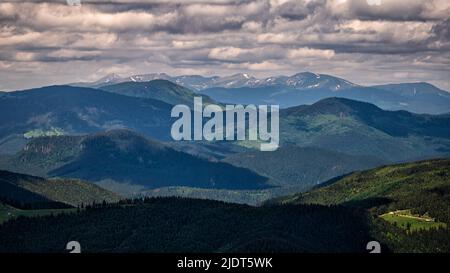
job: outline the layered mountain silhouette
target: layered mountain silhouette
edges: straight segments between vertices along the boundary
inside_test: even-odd
[[[76,83],[71,85],[98,88],[125,82],[146,82],[159,79],[170,81],[199,93],[206,95],[219,102],[250,104],[278,104],[284,108],[306,104],[312,104],[327,97],[342,97],[372,103],[386,110],[405,110],[417,113],[442,114],[450,112],[450,94],[428,83],[406,83],[371,86],[358,85],[344,79],[330,75],[307,72],[303,72],[290,76],[275,76],[259,79],[245,73],[222,77],[217,76],[207,77],[196,75],[171,76],[164,73],[140,75],[126,77],[122,77],[116,74],[109,75],[95,82],[89,83]]]
[[[283,109],[280,114],[280,151],[267,155],[248,149],[253,146],[250,142],[216,143],[193,142],[163,144],[158,141],[170,141],[170,128],[174,120],[169,116],[173,103],[188,103],[195,94],[185,88],[164,80],[146,82],[122,83],[103,87],[106,91],[90,88],[66,86],[54,86],[0,94],[0,152],[7,151],[10,155],[1,157],[0,168],[42,176],[73,177],[96,181],[110,180],[139,185],[149,188],[180,186],[214,189],[260,189],[272,186],[298,186],[304,189],[338,175],[383,164],[445,156],[450,155],[450,118],[449,114],[439,115],[414,114],[404,111],[386,111],[372,104],[343,98],[330,98],[321,100],[311,105],[304,105]],[[348,82],[313,74],[298,76],[296,82],[285,81],[295,87],[315,85],[322,80],[321,86],[329,89],[339,83],[342,89],[358,88]],[[322,176],[300,164],[275,164],[290,156],[301,158],[315,168],[323,170]],[[409,97],[415,94],[397,90],[398,86],[393,86],[393,91]],[[126,128],[137,133],[113,130]],[[267,160],[274,163],[272,167],[264,165]],[[225,158],[225,162],[213,162]]]
[[[369,155],[392,162],[449,155],[450,149],[450,115],[424,115],[414,114],[404,111],[385,111],[371,104],[340,98],[330,98],[318,102],[310,106],[300,106],[282,110],[280,116],[280,130],[282,145],[313,146],[354,155]]]
[[[65,86],[53,86],[43,88],[2,94],[0,98],[1,119],[0,134],[2,138],[1,148],[16,149],[20,153],[10,152],[13,161],[3,158],[0,167],[7,166],[11,170],[45,176],[60,176],[81,178],[98,181],[107,179],[144,185],[151,188],[166,186],[188,186],[212,188],[243,188],[252,189],[264,187],[266,175],[279,182],[273,185],[301,183],[306,186],[321,182],[333,175],[340,175],[348,171],[375,166],[382,163],[421,159],[450,155],[450,115],[423,115],[400,111],[386,111],[374,105],[343,98],[329,98],[310,105],[304,105],[283,109],[280,114],[280,137],[282,146],[306,147],[317,148],[318,154],[333,154],[336,161],[349,163],[319,179],[305,173],[303,181],[299,170],[282,171],[276,163],[273,171],[262,169],[252,162],[247,163],[239,157],[242,150],[225,149],[221,143],[205,145],[193,142],[188,145],[172,145],[177,151],[155,141],[148,141],[131,133],[107,134],[102,136],[101,132],[123,127],[160,140],[170,140],[170,128],[173,121],[170,117],[171,105],[159,100],[121,95],[95,89]],[[171,86],[180,92],[168,93],[168,98],[187,103],[194,93],[169,82],[157,81],[153,82],[135,83],[141,86]],[[223,157],[230,153],[238,153],[232,157],[237,166],[249,168],[261,175],[240,170],[227,164],[209,162],[197,156],[196,151],[209,157],[215,153],[215,148]],[[30,161],[31,154],[26,150],[41,141],[48,141],[53,153],[38,155]],[[55,127],[67,136],[30,139],[24,139],[24,135],[32,135],[35,130],[52,133]],[[271,154],[272,160],[284,160],[283,152]],[[145,143],[141,146],[133,144],[122,149],[116,143]],[[342,160],[357,156],[353,160],[365,162],[359,165],[350,164],[351,160]],[[312,164],[318,166],[328,161],[320,157]],[[200,169],[205,175],[195,182],[195,175]],[[94,167],[91,162],[104,163],[102,167]],[[79,136],[87,133],[97,133],[90,137]],[[296,178],[286,182],[289,173]],[[129,83],[118,84],[128,90]],[[178,172],[180,168],[186,172],[184,177]],[[248,180],[250,184],[238,186],[244,181]],[[187,149],[192,155],[185,154],[182,149]],[[16,114],[13,109],[24,109]],[[159,160],[146,160],[154,156]],[[229,177],[220,177],[226,172]],[[163,184],[162,177],[168,177]],[[198,166],[190,169],[191,164]],[[15,163],[17,168],[11,168]]]
[[[58,128],[67,134],[81,134],[121,128],[128,128],[159,139],[168,139],[170,135],[170,127],[173,122],[170,117],[172,106],[159,100],[147,99],[120,95],[95,89],[66,86],[52,86],[41,88],[0,94],[0,139],[16,134],[22,135],[31,130],[35,129],[48,130],[52,128]]]
[[[142,185],[146,188],[156,188],[166,186],[188,186],[204,188],[231,189],[259,189],[271,187],[264,182],[268,179],[248,170],[225,163],[208,161],[183,152],[177,151],[155,140],[151,140],[127,130],[114,130],[109,132],[82,136],[43,137],[32,140],[22,151],[13,156],[5,157],[0,162],[1,168],[20,172],[46,176],[66,177],[79,178],[94,181],[110,180],[127,183]]]
[[[326,81],[324,83],[313,81],[304,85],[297,86],[275,85],[256,87],[226,88],[221,87],[217,88],[212,88],[200,91],[201,93],[209,96],[215,100],[232,103],[251,104],[278,104],[284,108],[305,104],[311,104],[328,97],[339,97],[372,103],[386,110],[406,110],[412,112],[418,113],[441,114],[450,112],[450,94],[431,85],[427,84],[400,84],[395,87],[389,86],[366,87],[354,85],[333,83]]]
[[[449,159],[431,160],[387,166],[391,163],[450,156],[450,117],[448,109],[448,94],[426,83],[404,84],[363,87],[335,77],[310,73],[303,73],[288,77],[271,77],[262,81],[245,74],[221,77],[146,75],[124,79],[116,75],[82,87],[56,86],[0,94],[0,171],[0,188],[0,222],[9,221],[0,227],[0,251],[57,251],[68,241],[67,232],[89,242],[85,249],[93,251],[176,251],[197,251],[238,252],[267,250],[280,252],[365,251],[366,242],[376,239],[393,251],[416,251],[423,252],[448,251]],[[205,103],[223,102],[267,104],[278,103],[285,107],[280,113],[280,149],[271,153],[256,151],[254,143],[248,141],[224,142],[170,142],[170,128],[174,120],[169,117],[173,104],[189,104],[198,93],[206,94]],[[138,187],[139,196],[159,193],[255,204],[273,197],[290,194],[257,207],[204,200],[166,198],[126,200],[116,203],[122,197],[96,186],[109,183]],[[402,217],[401,212],[418,222],[415,230],[385,221],[383,217]],[[34,218],[15,218],[20,215],[44,215],[54,212],[53,216]],[[119,225],[123,227],[112,235],[107,232]],[[75,209],[81,204],[91,204],[85,209]],[[419,114],[424,112],[445,114]]]

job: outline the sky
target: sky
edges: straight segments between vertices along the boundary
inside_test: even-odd
[[[405,82],[428,82],[450,92],[450,0],[226,0],[160,1],[120,0],[82,0],[79,6],[69,5],[66,0],[38,1],[1,0],[0,5],[0,91],[16,90],[48,85],[84,81],[94,81],[110,73],[116,73],[122,76],[153,73],[166,73],[172,75],[192,74],[209,76],[247,73],[260,78],[269,76],[290,75],[305,71],[328,74],[344,78],[355,83],[365,85]]]

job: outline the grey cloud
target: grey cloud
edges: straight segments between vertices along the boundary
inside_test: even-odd
[[[371,4],[366,0],[346,0],[344,4],[340,5],[333,5],[334,11],[347,18],[356,18],[364,20],[380,20],[403,21],[415,21],[442,20],[449,16],[450,4],[447,0],[431,0],[427,1],[419,0],[409,0],[405,1],[391,0],[381,0],[381,5]]]
[[[140,0],[82,1],[82,7],[68,7],[64,0],[46,1],[7,1],[0,2],[0,82],[9,78],[13,70],[22,73],[36,67],[35,73],[42,76],[42,83],[60,80],[61,74],[76,73],[79,80],[96,76],[110,71],[137,74],[152,72],[227,74],[249,70],[262,74],[295,73],[299,71],[308,70],[344,76],[360,76],[363,81],[371,82],[367,72],[385,73],[383,77],[389,77],[397,71],[411,70],[408,76],[417,77],[417,81],[426,81],[428,77],[444,86],[450,86],[447,79],[443,76],[450,66],[450,3],[445,0],[432,0],[428,1],[410,0],[405,4],[395,0],[383,0],[382,6],[369,6],[366,0],[290,0],[242,0],[148,1]],[[364,83],[352,78],[354,82]],[[277,71],[271,73],[271,67]]]
[[[0,21],[5,25],[9,24],[19,27],[33,29],[37,31],[67,29],[73,28],[85,32],[105,31],[112,30],[116,32],[150,32],[165,31],[171,33],[192,33],[215,32],[240,29],[246,21],[266,21],[269,17],[268,11],[270,7],[268,1],[260,0],[225,3],[216,3],[200,4],[196,2],[165,3],[159,2],[148,3],[140,2],[112,2],[108,5],[104,2],[88,2],[80,8],[67,6],[63,2],[47,1],[29,2],[13,4],[7,1],[0,10]],[[114,17],[121,21],[115,22]]]
[[[432,32],[436,35],[437,40],[446,42],[450,42],[450,19],[447,19],[447,20],[440,22],[433,26]]]
[[[426,20],[423,15],[424,10],[427,4],[426,1],[413,0],[402,4],[401,1],[391,1],[387,4],[382,5],[378,6],[374,5],[369,5],[367,1],[355,0],[350,0],[351,2],[349,11],[351,16],[354,16],[361,19],[372,20],[378,20],[380,19],[401,21],[410,20],[414,21],[415,20]]]
[[[280,6],[276,8],[275,13],[280,16],[286,18],[290,20],[303,20],[307,17],[315,13],[317,9],[324,7],[326,1],[322,0],[322,1],[309,2],[309,3],[302,1],[289,1],[280,5]]]

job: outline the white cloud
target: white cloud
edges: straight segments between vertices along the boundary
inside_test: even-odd
[[[35,56],[35,54],[34,53],[26,52],[18,52],[16,53],[15,54],[15,60],[18,61],[33,61]]]
[[[272,74],[274,70],[275,71],[282,69],[283,69],[283,66],[279,64],[273,62],[267,61],[262,61],[264,62],[256,63],[245,63],[244,66],[250,70],[255,70],[270,71]]]
[[[209,52],[208,57],[212,59],[230,61],[234,60],[238,60],[241,55],[243,54],[252,52],[252,50],[243,49],[234,47],[222,47],[218,48],[214,48]]]
[[[313,49],[305,47],[306,48],[301,48],[290,50],[288,51],[287,56],[287,57],[291,59],[304,58],[321,58],[330,59],[334,57],[335,56],[335,52],[333,50],[329,50]]]
[[[80,51],[68,49],[60,49],[47,54],[47,57],[58,58],[70,58],[77,59],[85,57],[92,57],[99,56],[101,55],[101,51],[95,50],[97,51]]]

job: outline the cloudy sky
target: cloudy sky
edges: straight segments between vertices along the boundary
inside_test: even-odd
[[[359,84],[426,81],[450,91],[450,0],[444,0],[235,0],[153,1],[127,0],[81,0],[82,6],[69,6],[65,0],[44,1],[0,0],[0,90],[13,90],[52,84],[95,80],[109,73],[117,73],[123,76],[160,72],[171,74],[227,75],[244,72],[260,77],[309,71],[339,76]]]

